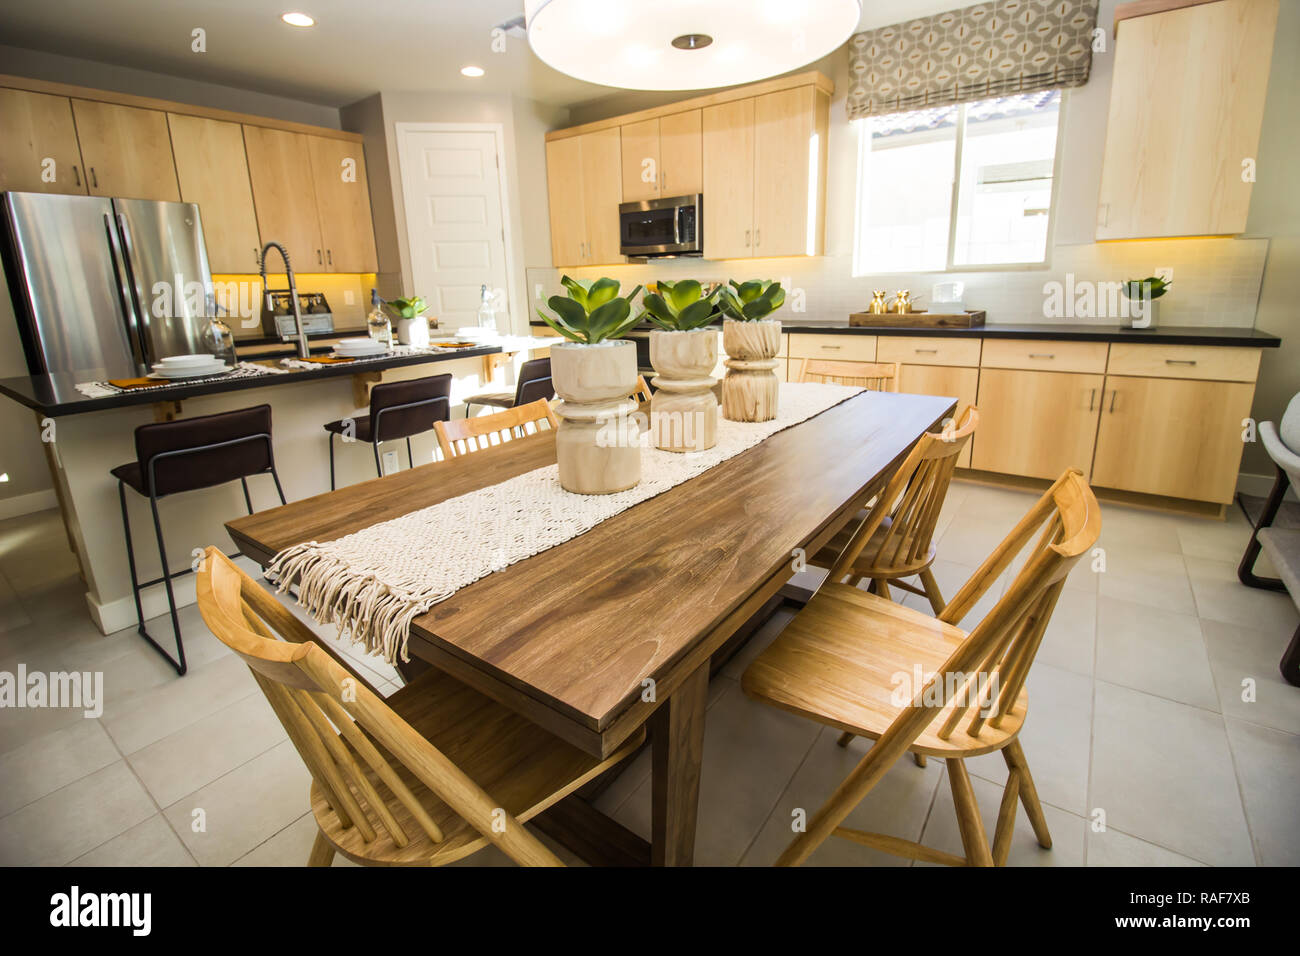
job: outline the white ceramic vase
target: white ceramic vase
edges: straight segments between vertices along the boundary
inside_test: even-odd
[[[634,342],[614,340],[591,345],[569,342],[551,346],[551,370],[556,393],[563,401],[554,409],[560,420],[556,441],[560,485],[568,491],[583,494],[608,494],[634,487],[641,479],[639,428],[634,414],[638,403],[631,397],[637,386],[637,362]]]

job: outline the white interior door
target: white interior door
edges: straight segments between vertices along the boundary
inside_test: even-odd
[[[483,284],[492,292],[498,330],[510,332],[508,289],[509,283],[498,134],[495,130],[458,130],[405,128],[398,131],[400,164],[415,294],[426,296],[432,316],[436,316],[445,328],[476,325]]]

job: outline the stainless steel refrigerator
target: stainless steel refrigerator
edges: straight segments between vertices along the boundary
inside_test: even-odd
[[[31,374],[98,369],[111,376],[142,375],[165,356],[202,352],[201,339],[212,294],[212,282],[198,207],[194,204],[131,199],[10,192],[3,194],[3,220],[0,244],[10,293]]]

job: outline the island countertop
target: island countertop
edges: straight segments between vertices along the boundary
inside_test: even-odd
[[[369,372],[381,372],[387,369],[501,353],[503,349],[495,344],[435,353],[421,353],[378,360],[323,365],[311,369],[282,371],[272,375],[229,378],[192,384],[179,384],[170,387],[129,390],[105,397],[89,397],[76,389],[78,384],[105,380],[109,375],[102,369],[92,369],[32,376],[19,376],[0,379],[0,394],[51,418],[107,409],[177,401],[206,395],[314,381]]]

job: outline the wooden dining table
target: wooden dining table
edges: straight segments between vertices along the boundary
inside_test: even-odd
[[[412,621],[406,676],[431,665],[439,668],[594,756],[607,756],[646,724],[652,751],[652,837],[648,842],[593,808],[590,789],[567,797],[534,820],[538,827],[592,863],[690,865],[693,861],[710,668],[777,605],[802,556],[814,554],[880,489],[923,433],[939,426],[956,408],[953,398],[865,391],[600,524],[588,532],[466,586]],[[225,525],[241,553],[265,566],[286,547],[308,541],[327,541],[556,462],[554,435],[548,431],[446,461],[434,462],[231,521]]]

